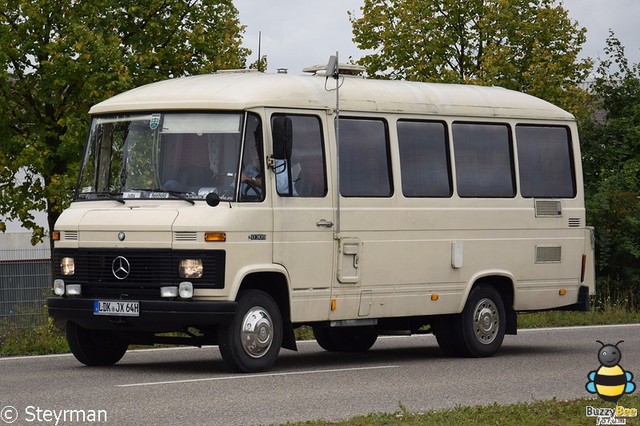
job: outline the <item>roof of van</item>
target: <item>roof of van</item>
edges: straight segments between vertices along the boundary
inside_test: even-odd
[[[319,109],[330,109],[335,107],[335,80],[315,75],[269,74],[246,70],[235,72],[224,72],[165,80],[150,84],[122,93],[95,105],[90,110],[90,114],[98,114],[140,111],[203,110],[209,109],[224,110],[241,110],[254,107],[269,107]],[[364,79],[359,77],[346,76],[340,78],[340,112],[369,111],[411,114],[427,114],[486,117],[521,117],[560,120],[572,120],[573,115],[547,102],[529,95],[497,87]]]

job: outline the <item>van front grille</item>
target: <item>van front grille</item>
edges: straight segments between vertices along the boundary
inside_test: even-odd
[[[76,283],[82,285],[82,293],[84,297],[126,295],[132,297],[160,298],[159,288],[163,286],[176,286],[186,279],[179,276],[178,264],[181,259],[203,259],[203,277],[199,279],[189,279],[195,288],[223,288],[225,273],[225,250],[181,250],[159,249],[155,250],[141,249],[83,249],[54,249],[54,277],[63,279],[70,284]],[[63,257],[72,257],[75,263],[75,274],[70,276],[61,276],[60,261]]]

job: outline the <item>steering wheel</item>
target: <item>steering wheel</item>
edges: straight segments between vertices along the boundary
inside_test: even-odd
[[[241,195],[248,197],[254,197],[259,198],[261,194],[262,190],[262,189],[253,182],[247,180],[242,182],[243,185],[244,183],[244,187],[242,188]],[[254,192],[254,194],[249,194],[249,190]]]

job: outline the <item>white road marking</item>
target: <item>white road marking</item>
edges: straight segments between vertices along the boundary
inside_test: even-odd
[[[148,386],[174,384],[191,383],[209,381],[232,380],[254,378],[273,377],[299,375],[328,373],[358,371],[397,368],[400,366],[394,365],[384,365],[382,366],[362,367],[338,369],[312,370],[298,371],[279,373],[246,374],[241,374],[230,376],[204,378],[166,381],[150,382],[135,383],[115,385],[117,387],[131,387]]]

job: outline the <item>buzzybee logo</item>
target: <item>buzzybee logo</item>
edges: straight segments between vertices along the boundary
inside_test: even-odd
[[[602,346],[599,351],[598,355],[598,359],[601,365],[597,370],[589,372],[588,377],[589,381],[585,385],[586,389],[589,393],[596,394],[603,400],[616,403],[623,394],[631,394],[635,389],[635,383],[632,381],[633,377],[632,373],[624,370],[619,364],[623,355],[617,346],[624,341],[618,341],[615,345],[607,344],[597,340]]]
[[[624,370],[620,363],[622,355],[619,345],[624,341],[619,341],[615,344],[606,344],[599,340],[595,341],[602,345],[598,352],[599,368],[588,373],[588,381],[585,386],[588,393],[596,394],[605,401],[615,403],[615,408],[586,406],[586,416],[596,418],[596,425],[610,424],[625,425],[627,418],[637,417],[637,409],[633,408],[626,408],[618,404],[618,400],[625,394],[630,394],[635,391],[636,386],[633,380],[633,373]]]

